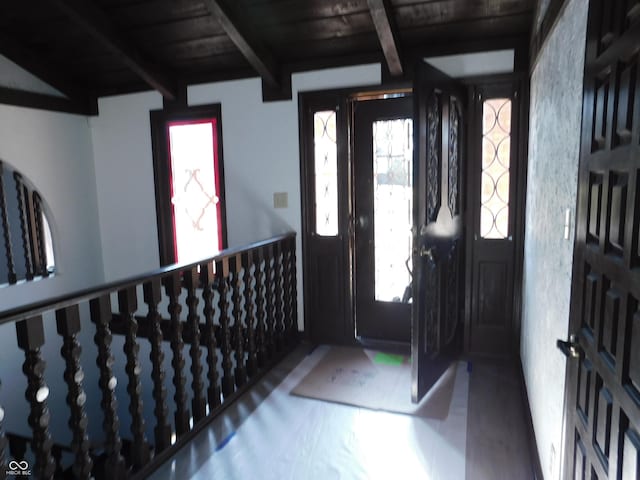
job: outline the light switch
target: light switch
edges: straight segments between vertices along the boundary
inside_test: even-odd
[[[273,194],[273,200],[274,208],[288,208],[288,193],[286,192],[277,192]]]
[[[564,232],[564,236],[563,236],[565,240],[569,240],[570,236],[571,222],[571,209],[567,208],[565,212]]]

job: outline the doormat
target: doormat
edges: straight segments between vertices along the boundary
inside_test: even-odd
[[[324,356],[304,378],[291,390],[291,394],[304,397],[356,406],[374,410],[379,410],[441,420],[447,418],[452,399],[456,377],[461,374],[468,383],[468,377],[463,362],[454,363],[442,376],[418,404],[411,403],[411,365],[408,357],[393,355],[366,349],[345,347],[330,347]]]

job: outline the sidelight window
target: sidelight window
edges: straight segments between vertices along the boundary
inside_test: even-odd
[[[481,237],[487,239],[504,239],[509,237],[510,174],[511,138],[511,119],[512,101],[507,98],[495,98],[483,101],[482,136],[482,154],[480,232]]]
[[[315,193],[316,233],[321,236],[338,236],[338,192],[336,118],[336,110],[320,111],[314,113],[314,157]]]

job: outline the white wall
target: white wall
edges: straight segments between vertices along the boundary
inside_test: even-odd
[[[261,96],[261,81],[257,78],[192,86],[188,88],[188,104],[195,105],[220,102],[222,106],[222,129],[229,246],[238,246],[291,230],[298,232],[298,284],[300,324],[302,328],[301,216],[297,93],[303,91],[376,84],[381,80],[380,65],[376,64],[293,74],[292,80],[293,100],[263,103]],[[96,166],[97,186],[105,274],[106,280],[114,280],[158,267],[159,261],[149,115],[150,110],[162,108],[161,96],[155,92],[100,99],[100,116],[90,120]],[[288,192],[288,209],[274,209],[273,192]]]
[[[99,284],[104,280],[101,252],[93,156],[90,133],[86,117],[10,106],[0,105],[0,160],[10,164],[26,176],[40,193],[45,201],[52,230],[55,256],[58,273],[52,278],[0,289],[0,311],[19,305]]]
[[[22,90],[31,92],[63,97],[64,95],[52,87],[19,66],[4,56],[0,55],[0,86]]]
[[[586,24],[587,0],[571,0],[544,48],[531,79],[530,131],[526,217],[521,355],[534,428],[543,472],[546,480],[560,478],[563,414],[565,359],[555,346],[556,339],[566,337],[568,330],[575,213],[581,120],[584,47]],[[568,207],[572,213],[571,233],[567,241],[563,237],[565,211]]]
[[[162,97],[157,91],[138,94],[101,98],[99,102],[99,116],[91,118],[89,122],[93,141],[102,245],[102,255],[106,281],[124,278],[158,268],[159,258],[155,201],[154,176],[152,159],[149,111],[162,108]]]

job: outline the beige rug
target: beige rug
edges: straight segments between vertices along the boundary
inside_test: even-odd
[[[452,365],[432,388],[419,404],[411,403],[411,366],[409,357],[388,354],[359,348],[343,347],[330,347],[324,356],[298,384],[290,392],[294,395],[362,407],[374,410],[379,410],[437,419],[445,419],[448,415],[454,388],[457,370],[464,372],[465,363],[461,362]]]

